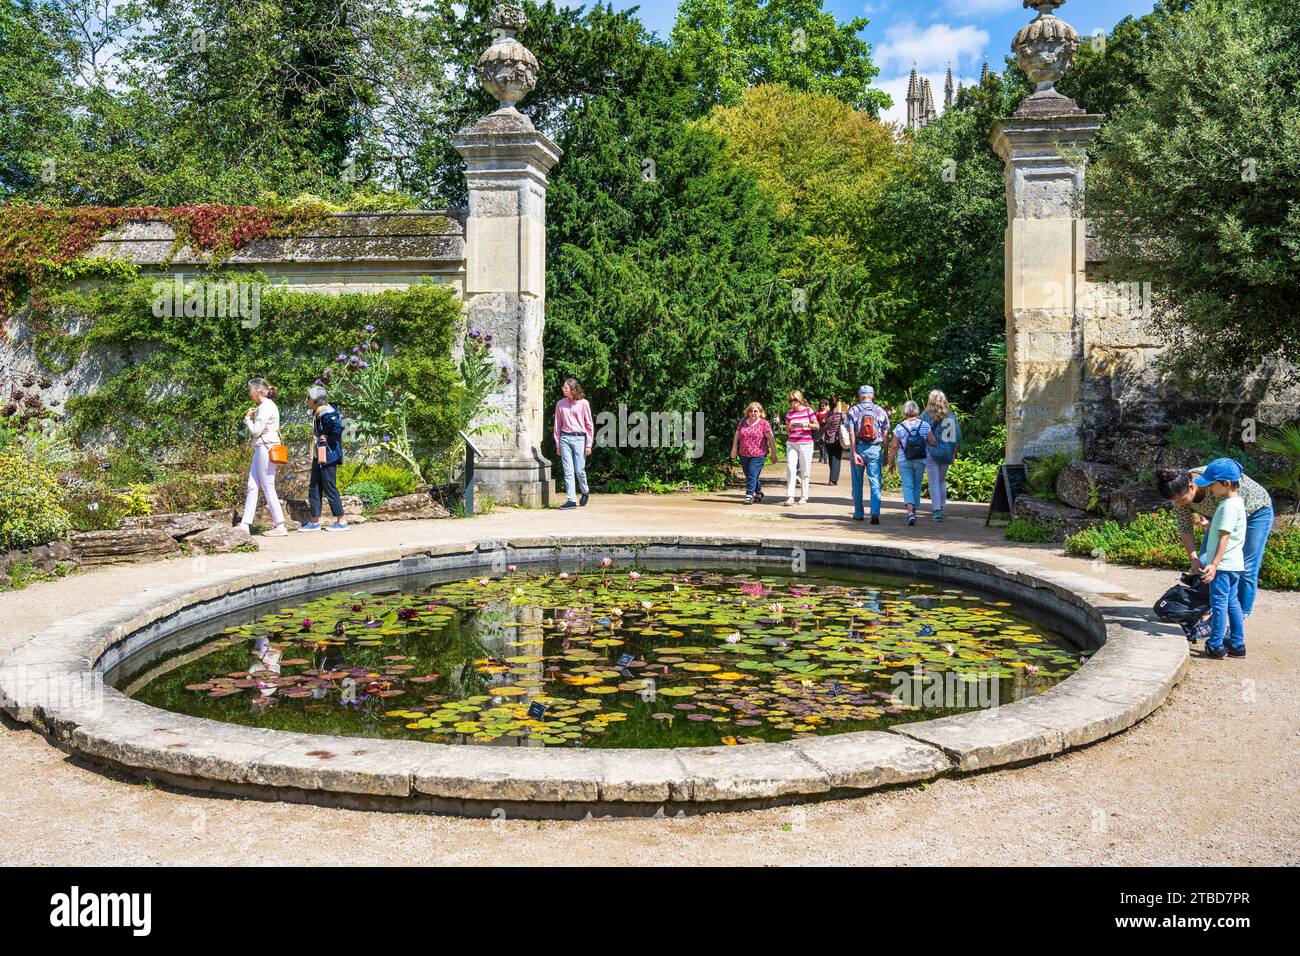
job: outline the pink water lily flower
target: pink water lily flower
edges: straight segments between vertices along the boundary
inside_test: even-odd
[[[641,574],[635,571],[631,571],[627,573],[630,580],[636,580],[640,578]]]

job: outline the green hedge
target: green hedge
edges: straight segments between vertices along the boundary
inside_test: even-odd
[[[1167,511],[1140,515],[1129,525],[1108,521],[1068,537],[1065,543],[1066,553],[1084,557],[1102,557],[1110,563],[1182,570],[1188,568],[1188,558],[1179,538],[1173,513]],[[1262,588],[1277,590],[1300,590],[1300,527],[1291,526],[1273,531],[1267,544],[1259,582]]]

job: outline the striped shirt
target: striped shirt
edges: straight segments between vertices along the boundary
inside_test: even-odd
[[[1211,520],[1222,500],[1216,497],[1207,489],[1201,499],[1186,506],[1172,505],[1179,533],[1189,535],[1193,534],[1193,512]],[[1258,482],[1243,474],[1238,488],[1247,516],[1251,515],[1263,508],[1272,506],[1272,500],[1268,493]],[[1203,466],[1191,470],[1192,475],[1199,475],[1205,470]]]
[[[813,432],[817,424],[816,415],[809,406],[803,407],[786,412],[787,443],[801,444],[813,442]]]

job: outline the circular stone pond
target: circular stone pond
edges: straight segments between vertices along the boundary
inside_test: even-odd
[[[517,567],[469,578],[446,572],[301,598],[187,629],[116,667],[106,678],[141,702],[193,716],[299,732],[480,744],[642,748],[755,744],[889,726],[1009,703],[1043,692],[1075,671],[1087,657],[1060,635],[1017,612],[1015,602],[964,588],[864,572],[774,573],[765,566],[669,568],[647,563],[616,568],[608,566]]]
[[[1188,666],[1182,635],[1148,622],[1146,606],[1105,582],[986,552],[828,539],[757,539],[700,534],[527,538],[341,551],[308,557],[214,562],[182,585],[148,588],[59,623],[9,654],[0,666],[0,705],[69,753],[192,790],[357,807],[533,817],[699,812],[838,797],[1048,757],[1122,731],[1157,708]]]

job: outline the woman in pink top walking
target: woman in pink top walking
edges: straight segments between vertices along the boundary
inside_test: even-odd
[[[562,461],[566,487],[566,502],[560,508],[570,509],[589,504],[589,487],[585,469],[585,458],[591,454],[594,441],[594,424],[590,406],[579,383],[573,378],[567,378],[563,385],[563,398],[556,405],[554,423],[556,450]],[[580,492],[581,497],[575,500],[575,491]]]
[[[798,504],[806,504],[808,500],[813,444],[813,432],[817,424],[816,415],[805,400],[802,392],[796,389],[791,391],[788,396],[789,410],[786,414],[787,481],[787,507],[795,504],[796,477],[800,479],[802,495],[798,500]]]

